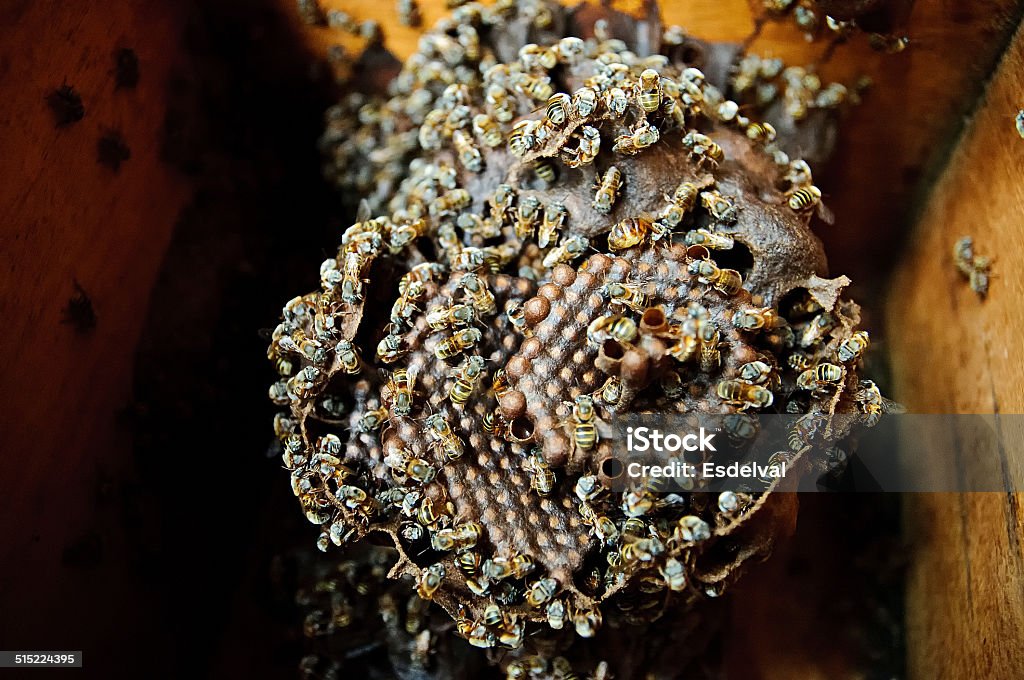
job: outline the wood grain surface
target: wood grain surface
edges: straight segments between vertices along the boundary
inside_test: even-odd
[[[87,645],[97,654],[119,659],[118,635],[129,625],[138,639],[148,638],[148,654],[172,643],[148,611],[154,594],[124,545],[138,528],[113,509],[106,480],[131,475],[130,436],[117,417],[129,403],[136,345],[160,266],[180,213],[191,199],[192,183],[162,162],[160,150],[171,74],[183,55],[182,38],[188,11],[184,3],[138,0],[121,3],[23,0],[0,4],[0,211],[0,316],[5,322],[0,348],[6,364],[0,374],[0,477],[3,481],[0,557],[0,637],[28,646]],[[903,295],[890,310],[888,329],[896,362],[898,397],[917,408],[1022,410],[1016,334],[1021,327],[1014,263],[1021,260],[1019,171],[1012,118],[1021,89],[1019,43],[1014,44],[1016,75],[1001,76],[998,105],[978,119],[970,160],[957,160],[960,180],[943,179],[942,210],[931,205],[904,264]],[[939,168],[1021,9],[1018,2],[919,0],[908,27],[913,47],[889,58],[869,51],[863,43],[843,47],[821,70],[826,77],[846,81],[867,73],[877,84],[860,108],[851,111],[835,159],[820,182],[839,219],[825,234],[834,270],[851,273],[869,292],[882,287],[878,267],[895,254],[916,195],[923,195],[929,174]],[[994,637],[1020,631],[1020,520],[1016,500],[984,497],[950,505],[922,498],[914,517],[919,536],[934,521],[935,542],[923,543],[910,594],[913,652],[919,671],[947,645],[961,644],[963,669],[978,670]],[[666,4],[665,17],[706,39],[741,40],[751,31],[752,19],[744,0],[692,0]],[[976,235],[979,249],[998,256],[992,296],[983,304],[974,299],[947,267],[951,240],[962,231]],[[389,46],[401,57],[411,53],[418,33],[398,25],[393,1],[331,0],[325,4],[383,22]],[[815,60],[824,46],[806,44],[792,25],[768,27],[754,48],[800,63]],[[82,122],[57,130],[43,98],[65,80],[81,93],[87,110]],[[60,320],[76,279],[93,298],[100,324],[90,334],[80,334]],[[106,128],[120,128],[132,155],[117,174],[96,163],[96,142]],[[340,41],[355,49],[359,42],[327,29],[300,27],[291,0],[273,0],[265,5],[292,18],[307,45],[321,49]],[[142,76],[137,90],[114,90],[113,49],[132,46],[139,54]],[[60,613],[64,606],[74,607],[76,639],[52,640],[38,611]],[[992,604],[998,612],[984,641],[973,645],[967,636]],[[972,605],[963,604],[963,590],[940,582],[954,574],[971,587]],[[422,1],[425,22],[441,17],[443,0]],[[87,568],[98,539],[104,555],[104,569]],[[940,372],[936,383],[914,367],[923,365]],[[955,324],[931,311],[951,309]],[[80,608],[105,612],[92,622]],[[882,305],[868,298],[869,320]],[[950,570],[928,570],[951,559]],[[970,558],[969,578],[961,567]]]
[[[1021,360],[1024,282],[1019,264],[1024,260],[1024,142],[1014,130],[1014,115],[1024,104],[1024,34],[1017,33],[945,172],[931,192],[891,286],[887,314],[896,396],[914,412],[1010,414],[1004,433],[1010,442],[1008,463],[1019,474],[1024,465],[1020,455],[1020,428],[1011,414],[1024,414],[1024,364]],[[1024,664],[1024,519],[1021,494],[919,494],[907,498],[905,531],[913,552],[907,592],[909,667],[914,677],[958,678],[967,677],[1018,678]],[[960,236],[973,236],[977,253],[995,257],[994,272],[988,297],[980,300],[953,265],[952,247]]]

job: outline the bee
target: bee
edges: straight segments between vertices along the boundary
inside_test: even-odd
[[[425,600],[431,600],[433,596],[440,586],[446,574],[446,570],[443,564],[437,562],[422,571],[418,582],[416,591],[418,596]]]
[[[598,608],[583,610],[577,610],[573,612],[572,619],[577,634],[581,637],[586,638],[590,638],[594,636],[601,625],[602,621],[602,616]]]
[[[485,607],[483,615],[483,621],[484,625],[494,627],[503,624],[505,621],[505,617],[498,605],[492,602]]]
[[[549,625],[552,629],[561,630],[564,626],[567,620],[568,616],[567,608],[564,601],[560,599],[553,599],[547,605],[545,609],[545,614]]]
[[[592,207],[599,212],[606,214],[610,213],[613,206],[617,199],[622,183],[622,176],[620,171],[615,166],[611,166],[596,183],[596,193],[592,203]]]
[[[484,360],[482,356],[474,355],[465,359],[451,388],[448,396],[453,403],[460,406],[465,405],[472,393],[483,372]]]
[[[657,127],[651,125],[644,119],[633,130],[630,134],[617,137],[613,147],[613,152],[622,153],[628,155],[634,155],[657,142],[660,138],[660,134]]]
[[[475,62],[480,59],[480,38],[478,32],[473,26],[466,22],[459,25],[457,29],[457,39],[460,45],[463,49],[464,55],[466,60]]]
[[[962,274],[968,278],[971,289],[983,298],[988,292],[990,272],[992,262],[990,257],[975,254],[973,248],[973,239],[967,236],[959,239],[954,246],[953,254],[955,263]]]
[[[483,562],[482,575],[487,579],[494,582],[503,580],[512,576],[513,572],[513,565],[511,560],[505,557],[496,556]]]
[[[811,209],[818,205],[822,196],[821,192],[815,185],[809,185],[792,191],[788,195],[787,204],[793,211],[803,212]]]
[[[343,274],[341,285],[341,301],[351,304],[355,304],[362,300],[362,290],[363,286],[362,273],[370,261],[369,257],[361,253],[350,251],[345,254]]]
[[[554,93],[554,89],[550,76],[539,76],[523,73],[516,76],[514,84],[514,88],[523,95],[541,102],[547,101]]]
[[[439,447],[448,459],[453,460],[460,458],[464,453],[464,445],[462,441],[452,430],[446,419],[439,413],[434,413],[425,420],[426,432]]]
[[[408,477],[421,484],[428,484],[433,481],[436,475],[436,469],[431,465],[422,459],[414,458],[408,461],[405,471]]]
[[[854,394],[854,398],[858,403],[862,411],[866,414],[865,423],[867,427],[874,427],[884,413],[901,413],[906,411],[903,406],[882,396],[880,391],[874,382],[869,380],[862,380],[859,385],[859,390]]]
[[[456,555],[455,562],[459,569],[468,577],[474,576],[479,570],[482,562],[479,554],[471,550],[466,550]]]
[[[611,339],[621,342],[630,343],[637,338],[637,325],[632,319],[618,315],[606,315],[594,320],[588,327],[587,336],[590,342],[597,345],[603,344],[606,340]]]
[[[416,282],[421,282],[423,283],[434,280],[441,276],[445,270],[444,266],[437,263],[421,263],[413,268],[403,276],[399,283],[399,293],[404,294],[407,289]]]
[[[585,44],[582,39],[575,37],[567,37],[559,40],[555,45],[556,56],[561,63],[572,64],[582,55],[585,50]]]
[[[726,250],[734,248],[734,239],[725,235],[715,233],[703,228],[688,231],[684,239],[686,246],[702,245],[706,248],[716,250]]]
[[[483,167],[482,157],[479,149],[477,148],[472,139],[467,133],[460,129],[454,131],[452,138],[454,146],[460,162],[465,168],[471,172],[480,172]]]
[[[755,384],[763,384],[773,382],[775,377],[774,368],[768,364],[760,360],[756,360],[739,366],[739,379]]]
[[[430,204],[429,211],[432,216],[438,216],[459,211],[469,206],[472,200],[469,192],[465,189],[459,188],[446,193]]]
[[[441,148],[443,137],[443,127],[447,117],[447,113],[439,109],[434,109],[427,114],[418,131],[418,140],[421,147],[425,150],[436,150]]]
[[[497,311],[496,303],[493,294],[489,289],[485,281],[475,274],[469,272],[459,280],[458,286],[466,291],[473,307],[478,315],[494,315]],[[477,342],[479,338],[473,341],[473,343]]]
[[[707,522],[695,515],[686,515],[678,520],[677,524],[673,529],[673,533],[670,542],[675,545],[690,543],[694,543],[706,540],[711,537],[711,529]]]
[[[531,556],[524,553],[517,553],[512,559],[511,563],[512,569],[512,575],[517,579],[523,579],[536,569],[536,564]]]
[[[524,311],[523,302],[516,300],[510,300],[506,305],[506,315],[509,321],[514,328],[528,338],[533,333],[527,325]]]
[[[507,217],[512,213],[512,205],[516,198],[516,192],[514,188],[507,184],[501,184],[497,188],[489,201],[491,219],[498,225],[504,224]]]
[[[723,196],[717,191],[705,191],[700,194],[702,204],[716,220],[724,224],[730,224],[735,223],[738,217],[736,207],[731,200]]]
[[[787,365],[796,372],[803,372],[810,368],[810,358],[806,355],[798,352],[794,352],[787,357]]]
[[[538,220],[540,216],[540,210],[541,202],[534,196],[525,196],[520,199],[516,212],[515,231],[517,238],[524,240],[532,236]]]
[[[716,386],[716,393],[724,402],[737,405],[743,410],[750,408],[766,408],[772,405],[774,397],[772,392],[764,387],[738,380],[722,380]]]
[[[661,79],[659,73],[653,69],[647,69],[642,71],[635,86],[635,92],[638,102],[645,112],[652,113],[660,109],[662,94]]]
[[[578,136],[574,135],[573,139],[579,139],[576,148],[565,145],[559,150],[561,159],[566,166],[572,168],[578,168],[594,161],[600,149],[600,132],[592,126],[583,126],[580,130]]]
[[[606,380],[592,395],[605,404],[612,407],[617,406],[623,395],[623,388],[621,379],[615,376],[609,376]]]
[[[503,136],[500,128],[493,118],[485,114],[476,114],[472,121],[473,132],[481,139],[486,146],[493,148],[502,144]],[[458,146],[456,142],[456,150]]]
[[[386,363],[393,363],[409,351],[409,348],[403,346],[402,337],[394,334],[389,334],[384,337],[378,345],[377,350],[377,355],[380,360]]]
[[[869,46],[876,51],[888,54],[895,54],[901,52],[906,49],[910,42],[909,38],[905,36],[899,36],[877,33],[871,33],[868,37]]]
[[[835,320],[831,314],[827,312],[822,312],[813,319],[809,321],[799,325],[799,327],[802,331],[800,336],[799,343],[801,347],[810,347],[815,345],[825,337],[835,324]]]
[[[621,506],[622,511],[630,518],[637,518],[646,515],[654,506],[654,500],[652,494],[646,489],[630,490],[624,494]]]
[[[572,410],[571,419],[573,426],[573,437],[577,448],[584,451],[589,451],[596,445],[598,438],[596,423],[596,414],[592,397],[588,395],[580,395],[575,398]]]
[[[815,391],[832,386],[837,386],[841,384],[845,376],[845,369],[841,366],[829,363],[819,363],[814,367],[805,371],[798,376],[797,381],[798,388],[802,389]]]
[[[842,363],[849,363],[858,360],[863,353],[868,347],[870,343],[869,334],[865,331],[858,331],[840,343],[837,352],[837,358]]]
[[[509,151],[518,157],[523,157],[538,144],[536,134],[540,124],[536,121],[527,119],[519,122],[514,125],[509,136],[508,145]]]
[[[637,284],[633,284],[613,282],[605,283],[601,290],[604,295],[608,297],[613,304],[621,304],[639,313],[650,306],[650,296],[644,292],[641,286]]]
[[[724,158],[724,153],[720,146],[709,137],[703,134],[693,131],[689,131],[683,138],[682,142],[684,147],[690,150],[690,159],[700,165],[709,164],[715,168]]]
[[[712,262],[707,260],[696,260],[691,262],[688,268],[689,273],[698,277],[699,281],[710,285],[725,295],[729,296],[737,294],[742,288],[742,278],[737,271],[725,268],[720,268]]]
[[[553,491],[556,480],[555,474],[543,458],[538,452],[533,451],[527,459],[524,468],[530,475],[531,479],[531,488],[542,496],[547,496]]]
[[[546,120],[552,125],[556,127],[560,127],[567,121],[571,105],[571,98],[566,93],[558,93],[553,95],[548,100],[546,107]]]
[[[746,129],[746,136],[751,140],[758,143],[772,143],[776,138],[777,134],[776,130],[770,123],[764,122],[751,122]]]
[[[550,269],[560,264],[565,264],[570,262],[581,256],[589,246],[589,238],[578,235],[571,235],[562,239],[561,244],[547,253],[543,260],[543,266]]]
[[[395,370],[382,391],[383,401],[390,406],[391,410],[396,416],[407,416],[411,410],[414,400],[413,396],[416,376],[415,370],[408,371],[404,368]]]
[[[502,368],[499,368],[495,373],[492,382],[492,391],[494,394],[495,398],[499,399],[509,391],[510,387],[506,371]]]
[[[380,428],[390,417],[389,411],[383,407],[377,409],[368,411],[360,418],[357,428],[360,432],[367,433]]]
[[[699,188],[691,182],[683,182],[676,189],[672,197],[666,197],[669,203],[659,216],[659,220],[671,228],[678,226],[685,217],[688,212],[692,210],[699,195]]]
[[[534,175],[540,180],[549,185],[554,183],[558,177],[557,169],[553,163],[549,160],[540,160],[535,163],[533,167]]]
[[[425,291],[425,285],[419,281],[409,285],[406,289],[399,297],[394,304],[391,313],[391,323],[396,329],[400,329],[407,323],[411,324],[410,320],[418,310],[416,303],[423,295]]]
[[[553,578],[548,577],[539,580],[530,585],[526,595],[526,603],[533,608],[540,608],[552,599],[557,591],[558,587],[558,582]]]
[[[422,23],[422,19],[419,8],[416,0],[397,0],[397,8],[399,16],[399,21],[403,26],[414,27],[418,27]]]
[[[644,216],[638,218],[627,218],[620,221],[612,228],[608,235],[608,246],[611,251],[616,252],[638,245],[651,233],[654,224]]]
[[[543,69],[548,70],[553,69],[557,64],[557,53],[554,47],[542,47],[533,43],[528,43],[520,48],[518,56],[520,61],[526,69],[531,70]]]
[[[478,235],[484,239],[494,238],[500,236],[500,224],[496,224],[489,216],[485,218],[475,213],[461,213],[458,217],[456,223],[466,234],[473,235]]]
[[[701,371],[710,373],[719,368],[721,363],[721,355],[719,347],[719,341],[720,335],[719,331],[710,324],[704,324],[698,331],[698,339],[700,342],[700,347],[699,362]]]
[[[427,314],[426,319],[429,326],[432,330],[440,331],[450,327],[466,326],[473,322],[475,318],[475,311],[472,306],[465,304],[454,304],[447,307],[439,306],[433,307]]]
[[[555,240],[560,230],[564,225],[568,214],[567,210],[562,202],[554,201],[545,206],[544,214],[542,223],[538,233],[538,246],[545,249],[549,244]]]
[[[575,118],[580,119],[585,119],[592,115],[596,110],[599,102],[597,93],[593,88],[587,87],[582,87],[574,92],[572,99],[572,112]]]
[[[617,117],[622,117],[625,113],[628,106],[628,97],[625,91],[618,87],[612,87],[604,94],[604,103],[607,110],[613,115]]]
[[[507,427],[507,426],[500,414],[495,411],[489,411],[484,415],[482,425],[484,431],[493,436],[503,432]]]
[[[742,309],[734,313],[731,319],[733,326],[741,330],[748,331],[771,330],[785,323],[774,310],[769,307],[759,309],[749,308]]]

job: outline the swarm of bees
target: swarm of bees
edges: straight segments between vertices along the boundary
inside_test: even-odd
[[[350,95],[329,111],[323,140],[328,178],[362,202],[336,253],[320,264],[320,289],[287,302],[267,353],[279,374],[269,397],[284,409],[274,421],[293,489],[307,519],[319,527],[318,548],[352,545],[371,532],[390,536],[400,557],[391,575],[408,579],[417,597],[447,610],[459,635],[476,647],[518,650],[540,629],[593,638],[605,622],[643,625],[663,616],[668,602],[682,609],[719,595],[756,551],[736,551],[723,536],[757,512],[770,481],[722,500],[645,486],[612,492],[602,463],[611,457],[605,428],[618,413],[883,413],[889,407],[873,384],[857,376],[869,337],[857,329],[857,307],[839,298],[840,283],[817,277],[826,267],[808,227],[822,200],[807,164],[781,151],[773,125],[747,117],[724,83],[712,83],[696,64],[674,64],[662,54],[640,55],[599,21],[590,39],[550,35],[563,8],[537,0],[461,4],[424,36],[385,96]],[[769,161],[771,197],[753,198],[745,155]],[[509,34],[532,36],[506,63],[499,59],[496,40]],[[681,41],[679,28],[666,30],[665,46]],[[795,446],[818,429],[794,433]]]

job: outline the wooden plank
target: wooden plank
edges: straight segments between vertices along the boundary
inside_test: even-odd
[[[0,244],[0,316],[5,321],[0,346],[5,365],[0,373],[0,477],[3,481],[0,553],[0,637],[9,648],[87,648],[90,654],[143,668],[143,650],[118,649],[117,632],[128,625],[152,642],[151,653],[161,644],[160,617],[147,616],[148,598],[121,519],[123,497],[105,481],[130,477],[130,439],[114,416],[129,403],[134,352],[147,309],[147,301],[178,212],[189,194],[183,180],[161,162],[161,132],[168,95],[166,86],[180,40],[183,18],[173,4],[146,0],[127,3],[35,1],[5,4],[0,13],[0,149],[0,205],[4,208]],[[58,130],[43,98],[66,79],[84,99],[85,119]],[[86,335],[60,322],[76,278],[89,293],[98,314],[98,326]],[[119,128],[132,153],[118,174],[97,163],[97,140],[106,128]],[[137,50],[141,75],[137,88],[115,90],[113,51],[124,46]]]
[[[892,283],[887,317],[896,396],[915,412],[1024,414],[1024,365],[1020,360],[1020,336],[1024,323],[1024,278],[1018,265],[1024,255],[1021,225],[1024,220],[1024,142],[1014,130],[1014,114],[1024,102],[1024,33],[1018,31],[951,161],[931,193]],[[912,677],[966,677],[1017,678],[1024,663],[1024,519],[1021,494],[976,493],[908,496],[905,512],[905,532],[913,551],[907,589],[908,665]],[[982,302],[951,264],[953,242],[963,235],[973,236],[978,252],[996,257],[990,294]],[[1010,450],[1010,465],[1021,468],[1020,450]]]

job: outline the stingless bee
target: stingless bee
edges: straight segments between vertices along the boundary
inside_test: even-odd
[[[428,416],[425,422],[426,432],[449,460],[459,459],[464,453],[464,445],[461,439],[455,435],[446,419],[439,412]]]
[[[617,199],[622,183],[622,174],[615,166],[611,166],[607,170],[596,182],[596,193],[592,203],[592,207],[599,212],[606,214],[610,213],[613,206]]]
[[[799,212],[804,212],[813,209],[819,204],[822,197],[821,191],[815,185],[809,185],[791,191],[787,196],[787,203],[790,209]]]
[[[835,364],[827,363],[820,363],[812,368],[806,370],[799,375],[797,379],[797,386],[801,389],[816,391],[840,385],[845,377],[846,372],[843,367]]]
[[[869,334],[865,331],[857,331],[848,338],[842,341],[839,346],[837,352],[837,358],[842,363],[849,363],[858,360],[863,353],[868,347],[870,343]]]
[[[716,167],[724,158],[724,153],[721,147],[706,135],[691,130],[683,138],[682,143],[685,148],[689,149],[690,153],[690,159],[695,162],[700,166],[707,164]]]
[[[612,282],[604,284],[601,290],[603,295],[607,296],[612,304],[621,304],[636,312],[641,313],[650,305],[650,296],[644,292],[641,284],[635,284]]]
[[[550,250],[544,258],[542,263],[545,268],[552,268],[559,264],[566,264],[571,262],[582,255],[589,246],[589,238],[579,235],[571,235],[564,238],[559,246]]]
[[[661,105],[662,91],[660,75],[655,69],[647,69],[642,72],[635,86],[635,92],[638,102],[645,112],[652,113],[658,110]]]
[[[486,146],[493,148],[502,145],[503,137],[500,127],[494,119],[487,115],[482,113],[474,116],[472,123],[474,133],[479,137]]]
[[[549,123],[556,127],[561,127],[567,120],[570,112],[571,102],[569,95],[562,93],[556,93],[548,100],[546,108],[546,118]]]
[[[556,481],[556,476],[539,451],[534,449],[527,458],[524,464],[524,470],[531,476],[531,488],[542,496],[547,496],[553,491]]]
[[[466,291],[473,307],[476,311],[478,315],[494,315],[497,311],[496,303],[493,294],[489,289],[486,282],[474,273],[468,273],[461,278],[458,283],[458,287]]]
[[[734,248],[734,239],[725,235],[715,233],[703,228],[699,228],[690,231],[685,235],[684,242],[688,246],[700,245],[713,250],[727,250]]]
[[[506,305],[506,315],[509,321],[514,328],[525,336],[529,337],[533,334],[526,322],[524,307],[522,302],[518,300],[509,300]]]
[[[636,339],[638,331],[636,323],[632,319],[618,315],[606,315],[596,319],[588,326],[587,335],[589,341],[598,346],[610,339],[625,343],[630,343]]]
[[[480,355],[474,355],[466,358],[461,366],[449,392],[449,398],[455,404],[461,406],[465,405],[482,375],[485,361]]]
[[[476,146],[471,137],[461,129],[453,131],[452,140],[460,163],[471,172],[480,172],[483,168],[483,161],[480,151]]]
[[[739,380],[722,380],[716,386],[716,394],[725,402],[739,406],[741,411],[750,408],[766,408],[772,405],[774,397],[771,391],[764,387]]]
[[[540,217],[540,212],[541,202],[534,196],[526,196],[521,198],[516,210],[515,233],[520,240],[525,240],[533,235],[537,222]]]
[[[577,447],[584,451],[589,451],[596,445],[598,438],[596,422],[596,413],[592,397],[588,395],[578,395],[575,400],[572,410],[571,421],[573,425],[573,437]]]
[[[451,358],[471,348],[481,340],[482,334],[479,329],[470,327],[457,330],[453,335],[437,344],[435,348],[435,354],[437,358],[442,360]]]
[[[746,331],[763,331],[771,330],[783,324],[784,320],[771,307],[759,308],[761,309],[749,308],[744,308],[734,313],[731,320],[734,327]]]
[[[526,595],[526,601],[527,605],[533,608],[540,608],[552,599],[558,590],[558,582],[553,578],[548,577],[539,580],[530,585]]]
[[[665,196],[669,203],[659,216],[659,221],[671,228],[678,226],[689,212],[694,208],[700,191],[696,184],[689,182],[683,182],[675,190],[672,197]]]
[[[738,271],[725,268],[720,268],[712,262],[707,260],[694,260],[688,267],[689,274],[697,276],[701,283],[708,284],[720,292],[728,296],[737,294],[742,288],[742,279]]]
[[[559,232],[564,225],[568,214],[567,210],[562,202],[558,201],[553,201],[545,206],[544,214],[542,223],[538,233],[538,247],[545,248],[556,239]]]
[[[622,153],[628,155],[635,155],[645,148],[649,147],[659,140],[660,134],[657,127],[653,126],[645,120],[642,120],[632,131],[631,133],[617,137],[613,146],[613,152]]]
[[[418,582],[416,591],[418,596],[425,600],[431,600],[433,596],[440,586],[446,574],[446,570],[443,564],[437,563],[428,567],[422,571]]]
[[[438,306],[431,308],[426,317],[427,323],[432,330],[439,331],[451,327],[465,326],[471,324],[475,318],[475,310],[471,305],[463,304],[454,304],[446,307],[442,306]]]
[[[385,363],[393,363],[410,351],[408,347],[404,347],[401,335],[389,334],[384,337],[377,346],[377,355],[379,359]]]
[[[406,369],[402,368],[394,371],[382,390],[382,402],[388,406],[395,415],[402,416],[407,416],[411,411],[414,399],[414,390],[416,378],[416,369]]]
[[[625,218],[614,225],[608,235],[608,246],[611,251],[616,252],[641,244],[653,230],[653,222],[645,216],[634,218]]]

